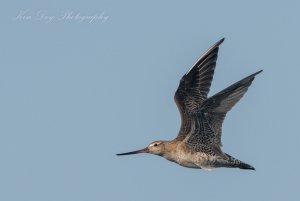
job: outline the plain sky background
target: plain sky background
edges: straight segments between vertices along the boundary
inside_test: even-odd
[[[299,89],[300,1],[181,1],[104,1],[100,0],[76,2],[72,1],[11,1],[1,1],[0,19],[1,25],[0,56],[0,201],[87,201],[122,200],[126,201],[143,200],[207,200],[243,201],[264,200],[299,200],[300,161],[299,104],[300,100]],[[222,37],[227,38],[221,46],[210,96],[242,78],[261,69],[263,73],[258,75],[247,93],[228,115],[223,126],[223,150],[228,153],[254,166],[257,171],[248,171],[237,169],[216,169],[210,172],[182,167],[156,156],[146,154],[118,157],[114,154],[146,147],[153,140],[173,139],[177,135],[180,119],[173,97],[181,77],[203,52]],[[91,23],[85,21],[56,19],[67,11],[82,15],[103,14],[109,18],[105,21],[96,20]],[[46,15],[57,17],[53,21],[37,20],[39,10]],[[33,17],[26,20],[15,19],[21,10]]]

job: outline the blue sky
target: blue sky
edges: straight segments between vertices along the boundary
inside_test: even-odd
[[[298,131],[299,117],[299,82],[300,8],[300,1],[190,1],[186,2],[162,1],[143,2],[139,1],[84,1],[80,2],[66,1],[13,1],[2,2],[0,17],[1,26],[0,71],[0,200],[23,201],[140,200],[252,200],[299,200],[299,170],[300,136]],[[117,158],[116,153],[143,148],[154,140],[172,139],[177,135],[180,119],[173,97],[181,77],[203,52],[222,37],[227,38],[221,47],[210,95],[215,93],[243,77],[262,69],[263,73],[258,75],[247,93],[228,115],[223,125],[223,150],[228,153],[254,166],[257,171],[246,171],[238,169],[216,169],[210,172],[182,167],[156,156],[144,154]],[[70,19],[62,18],[67,12],[72,13]],[[27,15],[22,18],[16,17],[25,11]],[[89,16],[99,17],[91,22]]]

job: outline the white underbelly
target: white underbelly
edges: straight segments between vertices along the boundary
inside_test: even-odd
[[[181,154],[183,155],[178,154],[175,162],[182,166],[192,168],[199,168],[210,171],[214,168],[212,164],[212,162],[214,159],[207,156],[208,155],[200,152],[196,152],[198,153],[189,153]]]
[[[185,167],[194,168],[202,168],[207,169],[206,166],[206,162],[208,158],[207,157],[205,154],[199,152],[197,153],[187,153],[180,155],[178,155],[178,163],[183,166]]]
[[[202,168],[200,167],[193,162],[189,161],[180,161],[178,164],[185,167],[192,168],[199,168],[197,169]]]

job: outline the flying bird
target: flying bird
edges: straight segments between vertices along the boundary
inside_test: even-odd
[[[149,153],[161,156],[170,161],[177,163],[182,166],[190,168],[198,168],[206,170],[211,170],[220,167],[235,168],[255,170],[252,166],[237,159],[222,151],[221,135],[222,133],[222,125],[227,112],[241,99],[248,89],[257,74],[261,73],[262,70],[250,75],[226,88],[218,93],[208,98],[208,96],[217,60],[219,47],[225,39],[223,38],[206,51],[188,71],[181,79],[174,98],[180,113],[181,119],[181,126],[178,135],[174,140],[166,141],[155,141],[149,144],[146,148],[135,151],[125,153],[117,154],[118,156],[142,153]]]

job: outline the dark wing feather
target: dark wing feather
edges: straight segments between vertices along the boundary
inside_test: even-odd
[[[252,82],[257,74],[261,73],[263,71],[259,71],[241,80],[230,86],[206,100],[202,105],[197,116],[193,121],[198,121],[199,131],[189,134],[185,140],[193,148],[197,149],[197,146],[201,146],[201,144],[210,145],[217,147],[222,146],[221,142],[222,124],[227,112],[240,100],[247,91]]]
[[[213,77],[215,67],[218,54],[219,45],[224,41],[224,37],[214,45],[202,56],[198,60],[186,74],[181,78],[179,86],[175,94],[174,98],[181,115],[181,127],[179,132],[178,137],[185,137],[188,133],[192,131],[192,124],[191,120],[192,116],[191,114],[196,112],[204,101],[207,99],[207,95],[209,91]]]

